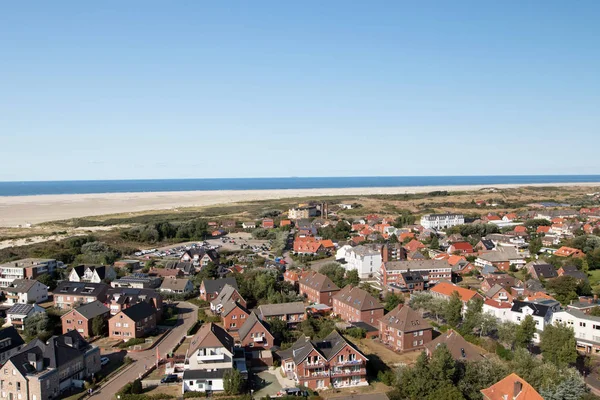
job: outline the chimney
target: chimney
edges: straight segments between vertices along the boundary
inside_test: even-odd
[[[43,365],[41,356],[35,353],[28,353],[27,355],[29,364],[33,367],[35,368],[36,372],[40,372],[42,369]]]
[[[389,261],[388,246],[389,245],[385,244],[381,247],[381,252],[382,260],[383,262],[387,262]]]
[[[522,389],[522,382],[521,382],[517,380],[517,381],[514,382],[513,398],[515,398],[515,400],[520,393],[521,393]]]

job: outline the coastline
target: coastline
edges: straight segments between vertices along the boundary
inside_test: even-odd
[[[572,183],[505,184],[487,185],[460,185],[389,187],[335,188],[330,189],[232,190],[169,192],[145,192],[49,195],[14,196],[0,196],[0,227],[15,227],[19,225],[32,224],[75,218],[132,212],[175,209],[179,207],[197,207],[251,201],[306,197],[369,195],[422,193],[437,191],[475,191],[488,188],[504,189],[526,187],[600,187],[600,182]]]

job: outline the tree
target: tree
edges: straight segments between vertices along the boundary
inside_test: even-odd
[[[531,255],[535,255],[538,254],[543,246],[541,238],[533,238],[529,243],[529,250]]]
[[[573,369],[568,369],[564,374],[566,375],[564,379],[554,387],[547,387],[542,389],[539,394],[546,400],[579,400],[584,398],[584,397],[589,391],[585,382],[579,373]]]
[[[132,383],[131,390],[131,394],[141,394],[143,390],[142,384],[140,379],[135,379]]]
[[[481,324],[480,323],[482,315],[483,300],[480,296],[475,297],[467,303],[467,308],[464,317],[463,324],[461,328],[462,332],[466,334],[472,333],[475,327]]]
[[[98,315],[92,319],[92,334],[95,336],[105,336],[107,332],[107,325],[106,321],[102,315]]]
[[[439,245],[439,240],[437,236],[433,235],[432,236],[430,244],[430,248],[434,250],[439,250],[440,246]]]
[[[387,312],[391,311],[397,307],[400,304],[404,303],[404,297],[395,294],[390,292],[388,292],[384,298],[384,307]]]
[[[495,316],[489,313],[482,313],[479,322],[480,336],[489,336],[492,332],[497,331],[498,327],[498,322]]]
[[[488,387],[503,379],[509,372],[507,366],[501,361],[496,358],[487,358],[480,361],[470,362],[466,362],[464,374],[459,383],[458,382],[458,387],[466,398],[475,399],[481,398],[480,394],[480,390]]]
[[[57,284],[56,280],[53,276],[48,273],[45,273],[40,275],[35,279],[44,285],[47,286],[50,291],[54,290],[56,288]]]
[[[554,325],[547,325],[541,334],[540,341],[540,346],[544,360],[545,361],[555,364],[557,367],[561,368],[575,363],[577,359],[576,341],[573,329],[563,324],[558,323]]]
[[[237,395],[241,394],[244,388],[244,380],[240,372],[236,369],[230,369],[225,372],[223,378],[223,384],[225,393],[229,395]]]
[[[357,270],[351,270],[346,272],[345,281],[345,285],[343,286],[349,285],[358,286],[360,282],[360,280],[359,275]]]
[[[440,387],[430,394],[427,398],[427,400],[465,400],[465,398],[461,392],[458,388],[450,384],[445,385]]]
[[[499,341],[504,344],[511,348],[514,346],[516,339],[517,324],[512,322],[506,321],[498,324],[497,333]]]
[[[44,337],[51,337],[51,330],[48,315],[44,312],[40,312],[34,314],[30,316],[25,319],[24,328],[24,333],[26,337],[31,338],[38,337],[41,339]]]
[[[523,320],[519,326],[518,324],[515,334],[515,345],[518,347],[527,348],[531,343],[533,339],[534,335],[536,331],[536,326],[535,321],[531,315],[527,315]]]
[[[564,275],[548,281],[546,284],[546,289],[554,294],[555,299],[559,301],[562,304],[566,304],[573,300],[578,299],[577,288],[578,290],[578,281],[574,278],[570,276]]]
[[[341,288],[345,286],[345,280],[346,270],[339,264],[335,262],[331,262],[333,263],[328,263],[322,266],[319,271],[320,273],[329,277],[332,281],[336,285]]]
[[[591,309],[590,314],[592,316],[599,317],[600,315],[600,308],[599,306],[595,306]]]
[[[460,294],[456,291],[454,291],[446,305],[444,312],[444,317],[448,324],[453,327],[457,327],[460,323],[462,319],[462,315],[463,303],[461,299]]]
[[[445,344],[438,345],[433,353],[429,362],[429,371],[432,378],[438,385],[442,385],[447,384],[451,385],[455,383],[457,379],[457,375],[458,371],[456,363],[450,351]]]

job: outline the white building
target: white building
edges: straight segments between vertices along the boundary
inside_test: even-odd
[[[483,304],[483,311],[494,315],[502,322],[511,322],[519,325],[529,315],[534,319],[537,332],[534,334],[533,343],[539,343],[540,339],[538,332],[544,330],[545,326],[552,323],[553,313],[560,311],[560,305],[557,301],[549,300],[544,300],[537,302],[531,302],[514,300],[510,309],[505,310],[496,305],[492,305],[489,301]]]
[[[241,348],[240,357],[236,357],[233,338],[222,328],[212,323],[203,325],[192,339],[185,360],[182,387],[182,392],[193,391],[203,392],[210,391],[224,391],[224,386],[223,377],[226,372],[234,368],[238,369],[243,375],[247,376],[244,351]]]
[[[28,304],[14,304],[6,313],[6,322],[4,326],[14,326],[16,329],[23,330],[24,328],[26,318],[38,313],[45,313],[45,310],[41,307],[35,304],[32,305]]]
[[[105,280],[110,281],[116,279],[117,275],[113,267],[111,266],[93,266],[79,265],[72,269],[69,275],[68,280],[74,282],[80,282],[101,283],[105,281]]]
[[[442,229],[464,224],[464,214],[457,214],[447,213],[445,214],[432,214],[422,215],[420,223],[425,229]]]
[[[552,323],[561,323],[573,329],[577,344],[578,350],[596,354],[600,353],[600,317],[596,317],[588,315],[576,310],[566,310],[555,312],[552,317]]]
[[[382,262],[382,257],[380,251],[371,247],[370,247],[360,245],[347,250],[344,257],[346,263],[341,265],[348,271],[357,270],[360,278],[365,279],[370,277],[379,272]]]
[[[0,287],[9,287],[15,279],[35,278],[40,275],[47,273],[52,274],[55,270],[64,264],[53,259],[27,258],[29,259],[24,259],[0,264]]]
[[[11,305],[16,304],[22,304],[37,303],[45,301],[48,299],[48,287],[36,280],[31,279],[18,279],[13,281],[12,286],[5,289],[6,295],[6,300],[5,304]]]

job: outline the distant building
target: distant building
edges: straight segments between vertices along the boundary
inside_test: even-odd
[[[9,326],[11,325],[17,329],[22,330],[24,329],[25,321],[28,318],[36,314],[46,312],[43,308],[35,304],[16,304],[6,311],[6,325]]]
[[[306,316],[306,306],[301,302],[295,302],[291,303],[269,304],[258,306],[256,313],[259,318],[263,320],[268,321],[275,319],[279,319],[285,321],[290,326],[294,326],[305,320]]]
[[[111,281],[115,279],[117,275],[114,269],[110,266],[93,266],[79,265],[72,269],[69,275],[68,280],[74,282],[82,282],[101,283],[106,280],[107,281]]]
[[[223,289],[227,285],[233,286],[234,288],[238,289],[237,282],[235,278],[231,277],[232,278],[212,279],[207,279],[203,280],[200,286],[200,299],[206,301],[211,301],[215,299]]]
[[[8,287],[16,279],[34,279],[45,273],[51,274],[62,264],[53,259],[29,258],[0,264],[0,287]]]
[[[333,312],[347,322],[364,322],[373,325],[384,315],[384,308],[382,304],[365,290],[349,285],[339,291],[333,298]]]
[[[386,287],[391,284],[399,284],[402,280],[401,273],[412,272],[417,272],[421,274],[426,285],[429,285],[444,280],[451,280],[452,276],[452,266],[445,260],[416,260],[414,261],[397,261],[383,262],[380,269],[380,273],[378,277],[379,282],[382,287]]]
[[[368,278],[379,271],[382,261],[381,251],[368,246],[358,245],[360,246],[346,248],[343,259],[346,263],[341,265],[348,271],[355,270],[357,271],[361,279]]]
[[[428,214],[421,217],[420,223],[424,228],[429,229],[443,229],[455,226],[464,224],[464,214],[459,214],[447,213],[445,214]]]
[[[136,273],[123,277],[124,278],[117,279],[111,282],[111,286],[114,288],[124,288],[147,289],[154,289],[158,288],[161,284],[161,278],[147,274],[141,273]]]
[[[95,301],[81,306],[66,313],[61,316],[61,322],[64,333],[75,330],[80,333],[82,337],[87,338],[93,336],[92,331],[92,320],[99,316],[103,318],[105,324],[110,315],[110,309],[99,301]]]
[[[139,303],[144,302],[152,304],[157,311],[159,319],[162,315],[163,307],[163,303],[161,294],[152,289],[115,288],[112,288],[108,290],[106,298],[106,304],[110,309],[111,315],[115,315],[122,311]]]
[[[302,205],[294,208],[291,208],[288,212],[288,218],[292,220],[303,219],[307,219],[316,217],[318,215],[318,211],[316,206]]]
[[[165,278],[158,290],[163,293],[176,294],[184,294],[191,293],[194,289],[193,283],[189,279],[177,278]]]

